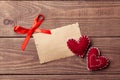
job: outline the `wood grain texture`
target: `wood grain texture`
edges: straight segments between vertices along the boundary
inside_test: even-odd
[[[118,0],[90,0],[62,1],[58,0],[60,1],[0,1],[0,80],[51,80],[55,79],[56,80],[119,80],[120,78],[120,63],[119,65],[120,57],[120,5],[120,1]],[[47,29],[51,29],[63,26],[77,22],[79,22],[81,31],[83,35],[84,34],[90,36],[92,42],[92,46],[98,47],[101,51],[102,55],[106,56],[110,58],[111,64],[108,68],[100,71],[91,72],[86,69],[87,64],[86,63],[86,58],[82,59],[75,56],[50,62],[42,65],[40,65],[35,45],[34,41],[32,37],[26,49],[23,53],[20,48],[25,36],[26,35],[22,35],[16,34],[13,30],[13,26],[15,25],[19,25],[27,27],[25,28],[30,28],[32,24],[35,17],[40,13],[45,15],[45,20],[43,24],[39,27]],[[4,24],[5,19],[8,19],[7,25]]]
[[[1,80],[102,80],[100,79],[105,80],[119,80],[120,78],[120,76],[118,75],[86,75],[88,76],[84,75],[6,75],[8,76],[4,75],[2,75],[0,76]]]
[[[14,34],[13,27],[14,23],[17,25],[25,26],[26,28],[30,28],[33,22],[33,19],[40,13],[44,14],[46,19],[42,25],[41,24],[41,28],[45,28],[50,29],[59,27],[63,26],[77,22],[79,22],[82,34],[85,34],[89,36],[120,36],[120,26],[119,28],[120,22],[120,1],[63,1],[65,2],[61,1],[1,1],[0,3],[0,7],[2,7],[0,10],[0,16],[1,14],[0,23],[0,37],[5,37],[22,36],[26,36],[24,35],[19,35],[15,33]],[[3,24],[4,19],[8,19],[15,22],[12,24],[6,25]]]
[[[86,67],[87,66],[86,62],[86,58],[82,59],[75,56],[68,58],[58,60],[54,61],[41,65],[40,65],[38,57],[35,46],[33,39],[31,39],[29,45],[28,45],[26,50],[23,53],[22,50],[20,48],[22,42],[24,38],[4,38],[0,39],[0,74],[120,74],[120,63],[119,65],[120,57],[120,44],[117,43],[120,43],[120,38],[92,38],[93,43],[92,45],[97,47],[101,50],[102,54],[103,55],[109,57],[111,61],[111,65],[108,68],[101,71],[93,72],[87,70]],[[115,44],[110,44],[113,43]]]

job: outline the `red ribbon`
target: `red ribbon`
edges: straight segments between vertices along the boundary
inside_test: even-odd
[[[35,19],[33,24],[31,28],[29,29],[27,29],[23,27],[19,26],[15,26],[14,29],[15,32],[21,34],[27,34],[25,39],[21,47],[23,51],[25,50],[26,46],[27,45],[30,38],[34,32],[44,33],[47,34],[51,34],[51,31],[50,30],[42,29],[37,29],[43,21],[44,20],[44,16],[41,14],[39,14]],[[40,17],[40,21],[39,19]]]

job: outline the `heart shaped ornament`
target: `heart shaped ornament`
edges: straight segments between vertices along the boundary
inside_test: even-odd
[[[104,68],[108,67],[108,66],[110,62],[110,61],[107,57],[101,56],[99,49],[94,47],[91,47],[88,52],[87,62],[88,66],[88,68],[87,66],[88,70],[94,71],[95,70],[100,70]]]
[[[67,41],[67,45],[70,50],[75,54],[78,56],[82,57],[82,59],[85,55],[88,48],[90,44],[90,41],[88,37],[86,36],[82,36],[82,38],[81,36],[77,42],[75,39],[70,39]]]

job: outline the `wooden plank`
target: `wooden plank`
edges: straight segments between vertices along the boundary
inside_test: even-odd
[[[14,23],[17,25],[25,26],[26,28],[30,28],[33,22],[33,19],[40,13],[44,14],[46,19],[42,25],[41,24],[41,28],[47,28],[51,29],[74,23],[77,22],[79,22],[82,34],[85,34],[91,36],[120,36],[120,26],[119,28],[120,20],[120,1],[84,1],[84,0],[82,1],[42,1],[1,1],[0,3],[0,7],[2,7],[0,10],[0,16],[1,14],[0,23],[0,37],[1,37],[25,36],[23,35],[19,35],[15,33],[14,34],[13,27]],[[9,19],[10,21],[8,25],[6,25],[3,23],[5,19]]]
[[[115,75],[0,75],[0,78],[3,80],[22,80],[20,79],[25,80],[55,80],[53,79],[58,80],[102,80],[100,79],[105,80],[119,80],[120,78],[119,74]]]
[[[54,61],[44,64],[40,65],[38,57],[35,46],[33,39],[31,39],[25,51],[23,53],[20,47],[24,38],[1,38],[0,41],[0,74],[120,74],[120,63],[119,65],[120,57],[120,38],[92,38],[92,45],[99,48],[101,50],[102,54],[103,55],[109,57],[111,61],[111,65],[108,68],[101,71],[92,72],[87,70],[86,67],[86,58],[82,59],[75,56],[68,58],[58,60]]]

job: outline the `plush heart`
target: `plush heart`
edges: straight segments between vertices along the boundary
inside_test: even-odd
[[[99,52],[98,48],[93,47],[89,49],[88,54],[87,60],[88,62],[87,61],[88,66],[88,70],[93,70],[91,71],[95,70],[99,70],[105,68],[109,65],[109,59],[105,57],[100,55],[100,50]]]
[[[73,39],[69,39],[67,42],[67,45],[70,50],[75,54],[78,56],[83,57],[84,57],[89,45],[90,45],[90,41],[88,37],[86,36],[81,36],[83,37],[79,37],[81,38],[77,41]]]

